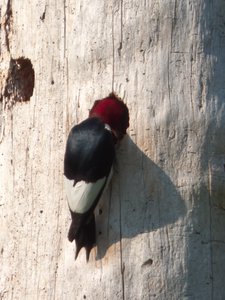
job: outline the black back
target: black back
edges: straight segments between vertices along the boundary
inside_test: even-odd
[[[105,128],[105,124],[97,118],[89,118],[77,125],[72,128],[68,137],[65,154],[64,161],[64,172],[65,176],[69,179],[74,179],[76,183],[78,181],[83,180],[87,182],[94,182],[100,178],[108,175],[110,171],[115,155],[115,152],[113,136],[111,132]]]

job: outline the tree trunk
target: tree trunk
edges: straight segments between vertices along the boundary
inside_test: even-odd
[[[0,299],[162,299],[225,299],[224,279],[225,275],[225,145],[225,81],[224,76],[225,54],[225,1],[127,0],[74,1],[66,0],[51,1],[25,0],[21,1],[1,0],[0,9],[1,18],[0,37],[0,204],[1,227],[0,240]],[[94,100],[107,96],[113,90],[124,99],[130,110],[130,125],[129,134],[122,142],[118,149],[113,180],[96,209],[97,229],[97,246],[92,250],[89,263],[85,262],[85,251],[74,261],[75,244],[67,241],[67,232],[70,220],[63,184],[63,161],[66,138],[71,126],[86,118]]]

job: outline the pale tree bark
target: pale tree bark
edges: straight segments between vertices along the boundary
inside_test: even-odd
[[[224,279],[225,271],[225,78],[224,74],[225,58],[225,1],[127,0],[115,1],[27,0],[1,0],[0,7],[1,20],[0,79],[0,255],[0,299],[7,299],[221,299],[225,299]],[[107,96],[113,90],[127,103],[130,113],[130,125],[129,134],[119,146],[112,183],[96,209],[97,229],[97,244],[87,265],[84,250],[74,262],[74,244],[68,243],[67,234],[70,218],[63,186],[63,160],[66,138],[71,126],[86,118],[94,100]]]

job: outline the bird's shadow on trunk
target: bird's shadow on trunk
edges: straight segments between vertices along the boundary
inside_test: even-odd
[[[165,225],[174,223],[186,213],[186,206],[177,189],[167,174],[136,146],[129,136],[126,136],[120,146],[114,170],[114,174],[112,182],[100,201],[95,211],[97,228],[97,253],[96,260],[101,259],[107,254],[107,250],[114,244],[125,238],[130,239],[140,234],[154,231],[165,226]]]

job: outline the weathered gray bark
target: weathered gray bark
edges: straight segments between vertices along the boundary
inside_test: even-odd
[[[225,1],[127,0],[115,1],[75,1],[65,0],[51,1],[25,0],[21,1],[1,0],[0,105],[0,267],[0,299],[199,299],[225,299],[224,279],[225,275],[225,110],[225,81],[224,76],[225,54]],[[66,237],[70,218],[63,187],[63,158],[66,138],[71,125],[86,118],[93,101],[106,96],[112,89],[127,102],[130,112],[130,125],[129,136],[120,144],[113,181],[96,210],[98,233],[97,247],[91,252],[90,262],[86,264],[84,251],[74,262],[74,244],[70,244]],[[22,57],[31,63],[25,65],[29,74],[29,86],[23,85],[27,74],[18,60]],[[29,93],[32,89],[32,66],[35,74],[33,95]]]

